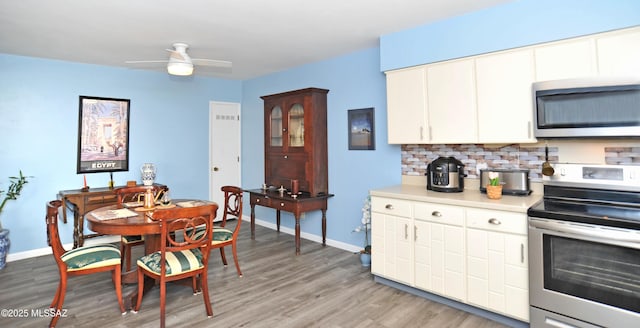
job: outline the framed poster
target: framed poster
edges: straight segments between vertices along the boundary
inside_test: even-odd
[[[129,161],[129,127],[130,99],[125,99],[79,96],[79,121],[77,167],[77,173],[113,172],[118,171],[128,171]]]
[[[348,136],[349,150],[375,150],[375,138],[374,115],[374,108],[365,108],[363,109],[356,109],[348,110]]]

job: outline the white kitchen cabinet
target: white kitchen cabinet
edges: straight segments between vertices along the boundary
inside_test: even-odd
[[[598,60],[598,69],[601,76],[618,76],[640,78],[640,28],[636,28],[630,30],[614,33],[602,35],[596,39]]]
[[[427,128],[428,124],[426,110],[426,76],[425,67],[417,67],[385,72],[387,85],[387,113],[388,135],[388,143],[393,144],[402,144],[423,143],[427,142]]]
[[[464,214],[464,209],[459,207],[437,204],[418,202],[414,202],[414,229],[415,241],[414,245],[415,263],[415,287],[460,301],[464,302],[466,298],[465,263]]]
[[[540,46],[534,48],[536,73],[535,75],[536,81],[542,81],[588,77],[597,76],[597,63],[596,58],[595,43],[592,38],[582,38],[577,40],[562,41]]]
[[[524,321],[528,321],[529,317],[527,241],[527,219],[526,214],[480,209],[467,209],[466,218],[467,270],[468,303]]]
[[[411,217],[411,202],[403,200],[377,197],[371,197],[372,211],[372,273],[382,276],[386,278],[413,286],[413,225]]]
[[[428,131],[427,142],[432,143],[472,143],[477,141],[477,121],[474,62],[472,59],[463,59],[434,64],[426,66],[427,82],[427,96]]]
[[[478,119],[478,128],[479,142],[484,143],[518,142],[525,143],[536,142],[533,132],[533,109],[531,90],[531,85],[535,80],[533,49],[523,49],[504,52],[476,57],[475,61],[476,67],[476,76]]]

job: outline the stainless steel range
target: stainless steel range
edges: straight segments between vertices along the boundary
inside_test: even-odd
[[[554,166],[555,173],[551,178],[544,177],[544,198],[528,210],[529,221],[530,327],[640,327],[640,166],[558,164]]]

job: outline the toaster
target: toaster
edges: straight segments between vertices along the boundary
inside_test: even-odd
[[[525,196],[531,193],[529,181],[529,169],[480,169],[480,191],[486,194],[486,185],[489,184],[489,172],[498,172],[500,184],[503,186],[502,193],[506,195],[518,195]]]

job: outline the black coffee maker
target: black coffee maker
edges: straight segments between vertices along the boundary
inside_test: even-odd
[[[464,164],[453,157],[440,157],[428,164],[426,173],[427,179],[427,189],[440,192],[462,192],[464,188],[464,177],[467,177],[464,173]]]

